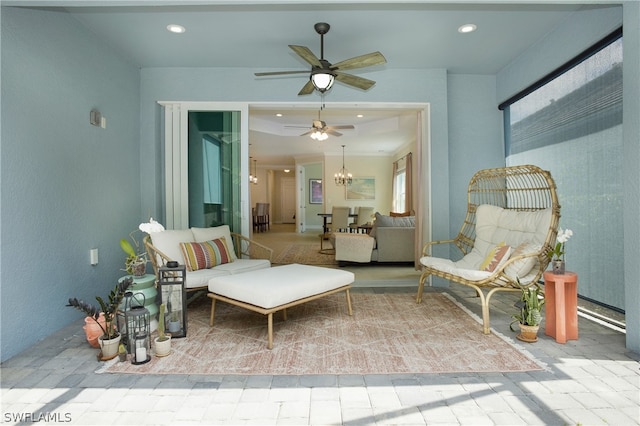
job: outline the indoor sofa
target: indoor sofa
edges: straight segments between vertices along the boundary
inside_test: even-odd
[[[335,249],[335,258],[339,263],[348,262],[366,263],[371,262],[415,262],[415,216],[396,217],[381,214],[377,212],[370,234],[340,233],[334,233],[332,237]]]

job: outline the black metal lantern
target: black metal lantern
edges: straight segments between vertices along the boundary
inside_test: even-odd
[[[129,351],[132,355],[132,364],[141,364],[150,361],[150,315],[149,310],[144,307],[144,299],[142,305],[132,306],[131,309],[125,311],[127,333],[128,337],[128,345]],[[134,299],[135,296],[130,299]]]
[[[139,296],[145,297],[140,294],[133,295],[135,294],[128,290],[124,295],[124,299],[119,306],[116,315],[116,322],[118,330],[121,336],[121,341],[127,348],[127,353],[132,353],[132,348],[129,342],[129,335],[127,325],[127,313],[133,306],[143,306],[144,302],[140,303]]]
[[[185,282],[186,274],[186,270],[185,266],[170,267],[164,266],[158,269],[158,281],[157,304],[165,304],[165,329],[173,337],[185,337],[187,332],[186,295]],[[158,321],[164,320],[158,317]]]

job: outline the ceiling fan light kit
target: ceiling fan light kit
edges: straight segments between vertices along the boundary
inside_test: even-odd
[[[330,89],[333,85],[335,78],[333,74],[325,72],[322,70],[319,70],[312,72],[310,78],[315,88],[321,93],[323,93]]]
[[[375,84],[375,81],[342,72],[348,70],[367,67],[386,63],[386,60],[380,52],[374,52],[349,59],[333,64],[324,58],[324,36],[329,30],[331,26],[327,23],[318,23],[314,25],[315,31],[320,35],[321,41],[321,53],[319,59],[307,46],[288,45],[298,56],[306,62],[311,65],[311,69],[308,82],[303,87],[297,95],[305,95],[313,93],[315,89],[322,94],[331,89],[335,80],[347,85],[358,88],[363,90],[367,90]],[[306,73],[310,71],[277,71],[273,72],[254,73],[258,76],[289,75],[291,74]]]

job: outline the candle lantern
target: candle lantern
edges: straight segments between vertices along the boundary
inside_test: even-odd
[[[127,291],[124,295],[123,300],[119,306],[116,313],[116,322],[118,330],[121,336],[121,342],[126,346],[128,354],[133,352],[129,341],[129,335],[127,327],[127,313],[132,307],[139,306],[143,306],[139,299],[143,295],[139,294],[134,295],[132,291]]]
[[[148,362],[150,359],[150,315],[149,310],[144,307],[144,296],[142,296],[142,304],[133,306],[126,311],[126,325],[128,337],[128,345],[129,351],[132,355],[132,364],[140,364]]]
[[[148,362],[150,359],[150,340],[148,332],[137,332],[134,339],[134,348],[132,358],[132,364],[142,364]],[[143,309],[148,311],[145,307]]]
[[[159,268],[157,285],[158,283],[157,301],[158,305],[164,303],[166,308],[165,317],[165,328],[173,338],[178,337],[185,337],[187,332],[186,295],[185,285],[186,271],[185,266],[164,266]],[[158,318],[158,322],[164,319]]]

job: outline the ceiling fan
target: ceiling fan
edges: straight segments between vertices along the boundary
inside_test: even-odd
[[[386,63],[385,57],[379,52],[374,52],[349,59],[333,64],[324,58],[324,36],[329,30],[331,26],[327,23],[316,23],[314,26],[315,31],[320,34],[321,42],[321,54],[319,59],[309,48],[304,46],[290,45],[288,46],[304,60],[311,65],[310,79],[303,87],[297,95],[305,95],[310,94],[315,90],[323,93],[331,88],[335,80],[360,89],[367,90],[375,84],[375,81],[361,77],[341,72],[344,70],[348,70],[367,67]],[[283,75],[303,73],[307,73],[310,71],[277,71],[275,72],[269,72],[255,73],[255,76],[264,76]]]
[[[306,132],[301,134],[300,136],[311,135],[311,138],[323,140],[327,138],[321,138],[320,134],[329,134],[335,136],[342,136],[342,133],[336,131],[336,129],[342,130],[343,129],[352,129],[356,128],[352,125],[347,125],[327,126],[325,122],[321,120],[320,115],[320,111],[318,111],[318,119],[312,121],[312,125],[310,129]],[[308,127],[296,126],[284,126],[290,128],[306,128]],[[313,137],[315,133],[316,137]]]

